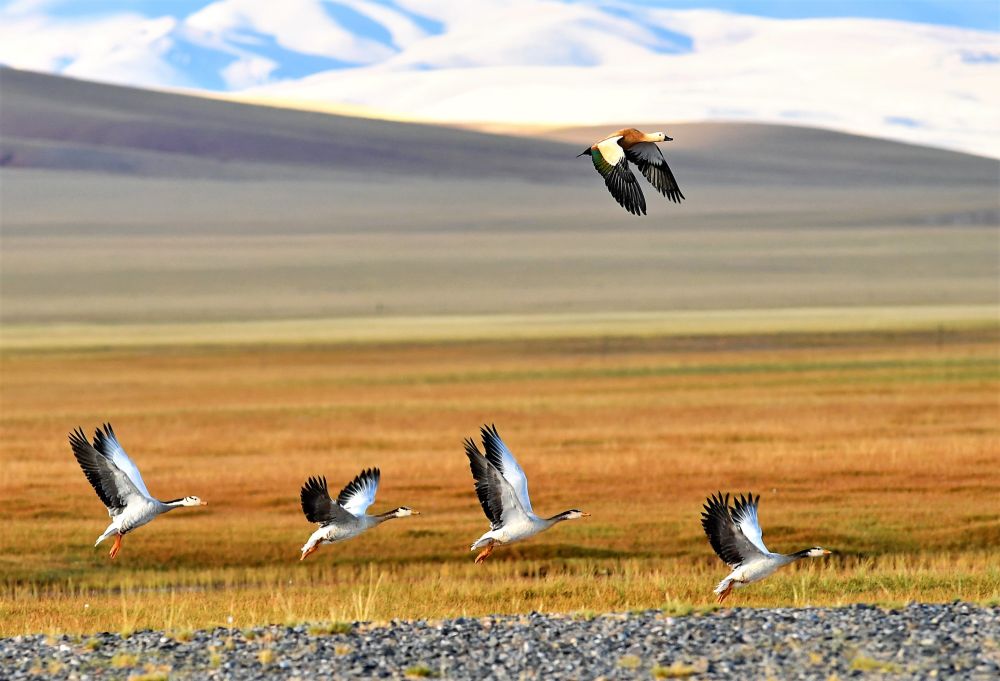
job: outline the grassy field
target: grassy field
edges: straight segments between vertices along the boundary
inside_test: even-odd
[[[1000,599],[1000,502],[997,329],[993,327],[930,331],[612,338],[352,344],[138,347],[97,350],[6,351],[2,358],[0,487],[4,530],[0,535],[0,634],[164,628],[171,630],[293,621],[383,620],[539,610],[581,613],[655,607],[681,612],[712,606],[711,588],[727,571],[711,552],[699,526],[700,504],[715,489],[761,493],[761,518],[770,549],[788,551],[819,544],[837,552],[826,560],[810,561],[736,594],[731,604],[761,606],[965,599],[988,602]],[[493,421],[528,472],[535,510],[548,514],[576,506],[593,514],[523,544],[498,550],[486,565],[476,567],[467,546],[485,529],[460,441]],[[79,424],[89,430],[109,419],[157,497],[201,496],[210,506],[177,511],[126,538],[119,559],[109,563],[106,545],[91,547],[108,518],[71,456],[65,435]],[[384,479],[374,511],[409,504],[423,515],[391,522],[354,541],[323,549],[303,564],[297,551],[313,528],[300,514],[297,489],[308,475],[325,474],[337,489],[362,467],[380,465]]]

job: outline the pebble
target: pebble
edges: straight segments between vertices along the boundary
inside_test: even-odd
[[[653,611],[585,617],[533,613],[525,616],[464,617],[445,621],[394,621],[385,625],[355,623],[348,633],[310,635],[308,626],[204,630],[176,639],[167,632],[143,631],[124,637],[110,632],[79,637],[21,636],[0,640],[0,679],[33,679],[202,678],[209,679],[373,679],[437,678],[446,679],[547,679],[752,678],[813,679],[878,677],[1000,680],[1000,609],[957,602],[949,604],[913,604],[894,610],[862,605],[839,608],[763,609],[736,608],[679,617]]]

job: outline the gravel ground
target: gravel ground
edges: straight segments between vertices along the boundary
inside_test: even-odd
[[[657,611],[592,617],[539,615],[455,619],[441,622],[394,622],[384,626],[364,625],[269,627],[241,631],[224,629],[186,633],[138,632],[126,638],[113,634],[53,639],[40,635],[0,639],[0,679],[216,678],[225,679],[296,678],[369,678],[528,679],[735,678],[818,679],[891,676],[895,678],[1000,679],[1000,608],[955,603],[940,605],[913,604],[897,611],[862,605],[833,609],[725,609],[707,615],[669,616]]]

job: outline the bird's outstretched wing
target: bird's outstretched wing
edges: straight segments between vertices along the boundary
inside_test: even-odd
[[[592,149],[590,154],[594,165],[598,173],[604,178],[606,186],[617,202],[629,212],[635,215],[646,214],[646,206],[644,197],[637,181],[628,164],[628,160],[624,151],[618,143],[620,136],[615,136],[602,141],[596,145],[597,149]]]
[[[685,198],[681,192],[674,176],[657,145],[652,142],[639,142],[625,150],[625,155],[628,160],[634,163],[649,182],[664,196],[675,203],[679,203]]]
[[[93,445],[101,454],[110,459],[122,471],[129,477],[139,492],[149,499],[153,498],[150,494],[141,476],[139,469],[127,454],[119,442],[110,423],[104,423],[103,429],[96,429]]]
[[[481,435],[486,453],[486,457],[490,464],[497,469],[510,484],[517,496],[523,510],[529,513],[533,512],[529,496],[526,475],[514,457],[512,453],[499,436],[495,425],[485,426],[481,426]]]
[[[128,475],[116,466],[114,462],[95,448],[88,440],[83,430],[78,428],[70,433],[69,441],[75,457],[85,475],[111,516],[118,514],[128,503],[131,498],[143,496]]]
[[[734,569],[753,559],[762,557],[763,553],[742,531],[738,522],[734,519],[728,506],[729,495],[722,496],[721,492],[707,499],[702,516],[702,526],[715,553],[727,564]]]
[[[342,489],[337,500],[340,505],[355,517],[363,516],[368,507],[374,502],[380,480],[380,470],[376,468],[364,470]]]
[[[302,487],[300,493],[300,499],[303,512],[308,521],[322,525],[334,522],[343,522],[353,520],[353,516],[330,497],[325,476],[323,477],[310,477]]]
[[[491,472],[489,463],[476,444],[471,438],[467,438],[464,442],[466,454],[469,460],[477,496],[484,513],[491,524],[491,529],[496,529],[502,526],[503,508],[501,496],[501,487],[496,484],[492,484],[496,475],[495,471]]]
[[[470,438],[465,443],[466,454],[469,459],[478,498],[485,514],[491,523],[491,529],[498,529],[506,524],[528,519],[526,514],[514,489],[498,468],[492,465],[486,456],[481,453],[476,445]]]
[[[762,539],[762,531],[760,527],[757,511],[760,497],[751,493],[746,496],[741,494],[738,499],[734,497],[734,505],[732,511],[732,518],[746,538],[760,551],[765,554],[770,554]]]

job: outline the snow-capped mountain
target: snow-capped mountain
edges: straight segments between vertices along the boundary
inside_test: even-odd
[[[881,19],[841,18],[776,19],[710,10],[672,10],[639,1],[485,0],[229,0],[145,3],[159,9],[140,13],[126,0],[103,3],[106,11],[83,13],[55,0],[18,0],[0,9],[0,62],[17,67],[123,84],[238,93],[274,101],[358,106],[394,117],[443,122],[562,125],[731,119],[804,124],[1000,156],[1000,44],[997,33]]]

